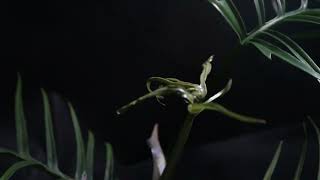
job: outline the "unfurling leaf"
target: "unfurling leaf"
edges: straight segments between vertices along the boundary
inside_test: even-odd
[[[211,102],[211,103],[194,104],[190,104],[188,107],[188,111],[192,114],[197,114],[205,110],[212,110],[223,114],[229,117],[242,122],[251,123],[260,123],[265,124],[266,122],[265,120],[251,117],[239,114],[231,111],[227,109],[221,105],[216,103]]]

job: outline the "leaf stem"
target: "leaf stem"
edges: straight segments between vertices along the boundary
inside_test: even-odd
[[[196,114],[188,113],[184,122],[182,126],[178,135],[177,140],[174,145],[171,153],[168,160],[168,163],[161,177],[160,176],[160,180],[168,180],[173,178],[173,175],[176,168],[176,166],[180,158],[183,151],[185,145],[189,137],[190,132],[193,124],[194,119],[198,114],[199,113]]]

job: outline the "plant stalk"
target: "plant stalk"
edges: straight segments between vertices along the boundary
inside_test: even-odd
[[[193,124],[194,119],[198,114],[199,113],[195,114],[188,113],[184,122],[181,128],[180,129],[177,139],[174,145],[171,153],[168,160],[168,163],[163,173],[160,178],[160,180],[168,180],[172,179],[176,168],[176,166],[180,158],[183,151],[185,145],[189,137],[190,132]]]

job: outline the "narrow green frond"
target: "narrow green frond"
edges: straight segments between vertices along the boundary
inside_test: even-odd
[[[279,159],[281,153],[283,141],[280,141],[280,142],[275,153],[273,158],[264,176],[263,180],[271,180],[273,173]]]
[[[114,180],[114,164],[113,149],[111,144],[109,143],[107,143],[105,144],[106,148],[106,162],[105,175],[104,180]]]
[[[267,30],[269,31],[263,32],[266,34],[280,42],[285,46],[301,61],[306,63],[310,66],[312,67],[315,72],[320,73],[320,69],[310,56],[295,42],[292,39],[285,35],[277,31],[271,30]]]
[[[76,139],[76,167],[75,178],[76,180],[80,180],[84,171],[85,171],[86,164],[85,163],[85,150],[82,136],[81,131],[76,114],[73,107],[71,103],[69,102],[68,104],[71,116],[71,118],[73,123],[74,131]]]
[[[22,161],[27,161],[31,163],[32,162],[36,165],[42,168],[40,168],[40,169],[49,174],[53,176],[64,180],[68,180],[72,179],[72,178],[66,175],[59,171],[59,172],[56,171],[48,167],[48,166],[37,160],[32,158],[33,157],[26,157],[19,154],[11,150],[6,149],[2,148],[0,148],[0,155],[5,155],[14,157]],[[0,180],[2,180],[1,177]]]
[[[316,135],[318,143],[318,166],[317,179],[320,179],[320,131],[318,127],[311,117],[309,115],[308,118],[310,121],[316,133]]]
[[[203,111],[204,110],[212,110],[223,114],[229,117],[242,122],[249,123],[261,123],[265,124],[266,122],[265,120],[251,117],[239,114],[231,111],[227,109],[221,105],[220,104],[211,102],[211,103],[194,104],[190,104],[188,107],[188,111],[191,113],[199,113]]]
[[[266,20],[265,5],[264,0],[254,0],[255,6],[257,13],[258,20],[259,24],[259,26],[263,26],[261,25],[265,24]]]
[[[244,22],[239,12],[232,1],[233,0],[209,0],[209,1],[222,15],[227,21],[238,36],[240,40],[244,39],[245,38],[247,33],[246,30]]]
[[[253,43],[254,46],[265,56],[269,59],[272,60],[272,54],[270,50],[264,46],[258,43]]]
[[[44,111],[45,130],[46,134],[46,145],[47,163],[48,167],[53,170],[59,172],[58,163],[58,158],[56,150],[56,146],[55,142],[53,126],[52,121],[52,115],[51,113],[49,100],[46,92],[42,89],[41,89],[43,101]]]
[[[263,47],[266,52],[265,55],[272,54],[276,56],[290,64],[306,72],[314,77],[318,79],[320,79],[320,74],[315,71],[312,67],[304,62],[301,62],[300,60],[289,53],[283,50],[277,46],[273,45],[273,44],[261,39],[257,38],[256,38],[249,43],[251,43],[256,46],[260,46]]]
[[[320,24],[320,18],[319,16],[303,15],[298,15],[296,16],[291,17],[284,19],[287,21],[301,22],[310,23],[316,24]]]
[[[31,166],[37,165],[38,164],[32,161],[21,161],[19,162],[18,162],[14,164],[4,172],[4,173],[1,177],[0,179],[3,180],[10,180],[13,175],[19,170],[26,167]]]
[[[306,125],[304,121],[303,124],[304,137],[305,135],[302,149],[300,156],[299,162],[297,168],[295,172],[295,175],[293,180],[300,180],[304,164],[306,156],[307,150],[308,139],[307,134]]]
[[[278,16],[282,16],[285,12],[285,1],[283,0],[272,0],[272,5],[277,15]]]
[[[21,74],[18,74],[18,78],[16,90],[15,99],[15,116],[16,132],[17,146],[17,150],[19,153],[20,154],[26,156],[30,156],[29,150],[28,137],[26,122],[23,105],[22,88],[22,81],[20,75]]]
[[[95,141],[93,133],[90,131],[89,130],[88,136],[87,149],[86,154],[87,152],[86,157],[86,170],[87,180],[93,180],[93,176],[94,162],[94,149]]]

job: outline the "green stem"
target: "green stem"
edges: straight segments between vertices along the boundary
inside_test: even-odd
[[[184,122],[182,126],[178,135],[177,140],[173,147],[172,151],[169,157],[167,165],[161,177],[160,176],[160,180],[167,180],[172,179],[177,164],[180,158],[183,151],[185,145],[189,137],[190,132],[192,127],[194,118],[199,114],[194,114],[188,113]]]

